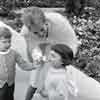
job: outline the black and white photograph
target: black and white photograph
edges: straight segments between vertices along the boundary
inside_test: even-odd
[[[0,100],[100,100],[100,0],[0,0]]]

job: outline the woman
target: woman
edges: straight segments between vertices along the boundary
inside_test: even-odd
[[[74,53],[75,54],[77,50],[78,44],[79,46],[79,41],[78,41],[74,31],[68,21],[65,17],[55,12],[43,12],[40,8],[36,7],[31,7],[33,8],[28,8],[24,11],[23,18],[22,17],[23,21],[24,24],[22,28],[21,33],[24,37],[26,41],[27,47],[27,51],[29,59],[32,62],[33,61],[32,56],[32,51],[35,47],[36,46],[40,43],[42,42],[59,43],[63,43],[67,45],[72,48],[72,49]],[[31,100],[32,97],[36,90],[36,89],[41,86],[39,86],[35,85],[38,83],[35,82],[31,82],[36,84],[31,84],[31,85],[28,90],[28,92],[26,96],[26,100]],[[32,71],[32,76],[35,76],[36,75],[36,71]],[[34,81],[36,81],[35,78],[33,78],[33,80]]]

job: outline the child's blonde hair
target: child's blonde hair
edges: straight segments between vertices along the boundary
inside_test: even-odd
[[[8,28],[4,27],[0,27],[0,37],[9,38],[11,38],[12,34],[10,30]]]
[[[22,19],[23,23],[29,28],[31,26],[32,27],[33,26],[34,28],[34,25],[38,25],[37,26],[42,23],[45,23],[45,17],[43,12],[40,8],[36,7],[28,7],[30,8],[26,8],[24,11]]]

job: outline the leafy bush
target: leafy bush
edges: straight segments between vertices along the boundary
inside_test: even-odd
[[[24,0],[21,1],[19,0],[15,2],[15,4],[13,5],[13,2],[10,2],[8,3],[9,0],[8,1],[7,0],[4,0],[2,2],[0,2],[0,5],[4,6],[4,7],[8,7],[8,8],[12,6],[12,9],[13,7],[16,8],[17,7],[18,8],[28,7],[28,6],[39,6],[39,7],[64,7],[64,0],[30,0],[26,2]],[[15,7],[15,6],[17,6]]]
[[[76,32],[78,38],[82,43],[79,48],[79,50],[76,56],[76,67],[77,67],[91,77],[95,78],[93,79],[98,79],[98,78],[100,75],[100,16],[96,13],[98,13],[96,9],[92,8],[87,8],[84,14],[80,17],[75,17],[75,16],[70,20],[73,27]],[[98,81],[100,81],[99,79]]]

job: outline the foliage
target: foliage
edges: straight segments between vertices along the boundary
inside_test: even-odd
[[[96,9],[92,8],[87,8],[84,14],[80,17],[75,17],[75,16],[71,18],[70,19],[72,25],[76,33],[78,38],[81,42],[81,44],[79,48],[79,50],[76,56],[76,67],[77,67],[85,73],[91,77],[92,77],[98,80],[98,79],[100,75],[100,16],[96,13],[98,13]],[[100,82],[100,79],[99,80]]]
[[[22,0],[13,0],[13,3],[12,0],[2,0],[1,2],[0,0],[0,5],[6,7],[10,8],[8,7],[13,8],[17,8],[15,7],[19,8],[31,6],[35,6],[44,7],[64,7],[64,0],[24,0],[26,1]]]
[[[65,10],[68,15],[70,14],[72,15],[79,16],[83,11],[85,6],[86,8],[87,4],[87,0],[65,0]]]

